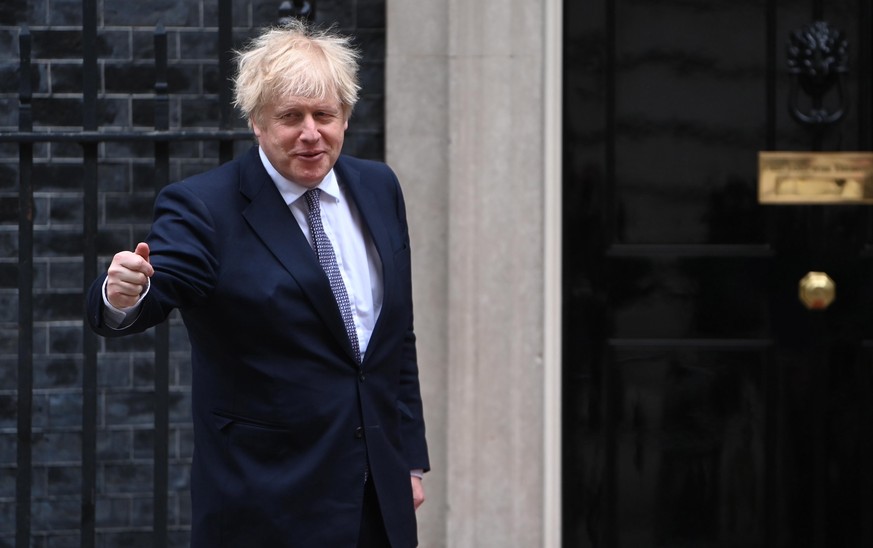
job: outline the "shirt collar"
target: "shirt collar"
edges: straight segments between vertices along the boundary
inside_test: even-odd
[[[289,206],[305,194],[308,188],[298,184],[286,178],[279,173],[270,162],[261,147],[259,147],[259,155],[263,165],[272,180],[281,194],[285,202]],[[339,185],[333,167],[317,186],[324,193],[336,199],[340,199],[340,194]]]

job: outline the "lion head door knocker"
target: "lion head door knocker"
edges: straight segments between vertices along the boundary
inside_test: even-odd
[[[789,112],[795,120],[816,130],[822,130],[838,121],[845,115],[847,108],[847,99],[845,91],[845,82],[848,60],[848,42],[842,31],[831,28],[827,22],[819,21],[791,33],[788,45],[787,61],[790,80],[789,97]],[[836,86],[837,98],[836,105],[825,106],[825,97],[832,91]],[[807,110],[800,108],[799,87],[810,98]]]
[[[278,21],[279,25],[285,25],[295,18],[312,21],[314,17],[314,3],[307,0],[283,0],[278,9]]]

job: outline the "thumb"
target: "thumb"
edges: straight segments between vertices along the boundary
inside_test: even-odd
[[[154,271],[150,264],[149,258],[150,250],[148,244],[144,242],[137,243],[134,253],[139,256],[145,260],[147,266],[144,272],[146,276],[151,277],[154,273]]]
[[[148,244],[144,242],[141,242],[136,245],[135,253],[143,258],[147,262],[149,262],[149,256],[150,250]]]

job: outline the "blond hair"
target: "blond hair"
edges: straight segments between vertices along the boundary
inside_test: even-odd
[[[247,48],[235,52],[238,65],[237,75],[234,81],[235,87],[234,103],[247,119],[258,121],[263,108],[276,99],[282,97],[297,96],[318,99],[338,99],[347,120],[358,99],[359,88],[358,75],[359,52],[352,46],[350,37],[341,36],[332,30],[315,30],[300,20],[294,19],[280,27],[271,28],[250,42]]]

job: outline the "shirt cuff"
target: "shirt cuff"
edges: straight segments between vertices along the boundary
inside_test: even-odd
[[[415,477],[421,479],[423,479],[423,474],[424,474],[422,469],[413,469],[415,470],[410,470],[410,475],[411,477]]]
[[[148,277],[145,289],[136,303],[130,307],[120,309],[113,306],[109,301],[106,292],[108,277],[104,282],[101,290],[104,306],[103,315],[106,326],[113,329],[120,329],[132,323],[140,310],[142,301],[150,289],[150,280]]]

